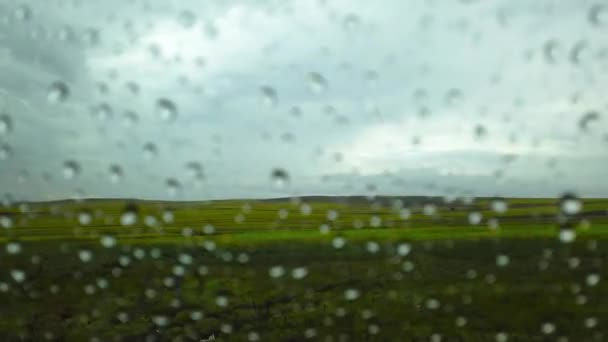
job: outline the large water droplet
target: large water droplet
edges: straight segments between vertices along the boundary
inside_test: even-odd
[[[14,11],[14,17],[19,21],[25,21],[30,20],[32,16],[32,12],[30,8],[26,5],[19,5]]]
[[[596,4],[590,7],[588,14],[588,19],[590,23],[594,26],[598,26],[608,25],[608,4],[602,4]]]
[[[272,266],[269,270],[269,275],[273,278],[278,278],[283,276],[285,272],[285,271],[284,267],[280,266]]]
[[[100,243],[103,247],[107,248],[111,248],[115,246],[117,242],[115,237],[114,237],[110,235],[104,235],[100,237]]]
[[[470,212],[468,216],[468,220],[471,225],[477,225],[481,223],[482,219],[482,214],[479,212]]]
[[[0,114],[0,136],[6,135],[12,131],[13,127],[13,125],[11,117],[6,114],[2,114],[1,116]]]
[[[128,204],[125,208],[120,217],[120,221],[121,225],[126,226],[130,226],[136,224],[138,220],[138,211],[139,213],[138,207],[134,204]]]
[[[13,269],[10,271],[11,277],[16,281],[14,282],[20,283],[26,280],[26,274],[23,270],[17,269]]]
[[[68,86],[64,83],[60,81],[57,81],[52,83],[49,87],[47,95],[47,101],[51,103],[59,103],[64,102],[68,98],[70,94],[70,90]]]
[[[290,179],[289,175],[285,169],[280,168],[276,168],[272,170],[271,175],[271,180],[276,187],[281,188],[286,187],[289,183]]]
[[[269,107],[274,107],[277,105],[278,101],[278,97],[276,92],[275,89],[269,86],[262,86],[260,89],[261,95],[261,99],[263,104]]]
[[[178,13],[178,20],[180,24],[186,28],[190,28],[195,24],[197,19],[195,14],[192,12],[188,10],[184,10]]]
[[[110,105],[106,103],[102,103],[94,107],[92,112],[94,117],[98,120],[101,121],[106,121],[110,120],[113,116],[114,111]]]
[[[589,111],[582,115],[578,123],[579,127],[581,130],[586,132],[590,130],[593,123],[599,121],[600,117],[599,113],[594,111]]]
[[[110,182],[115,183],[117,183],[121,181],[123,177],[123,172],[122,167],[116,164],[112,164],[109,168],[109,174]]]
[[[73,160],[69,160],[64,162],[63,167],[63,175],[65,179],[73,179],[77,177],[80,173],[81,172],[81,168],[79,164],[75,161]]]
[[[202,179],[203,177],[203,168],[201,164],[201,163],[193,161],[187,163],[185,167],[186,169],[187,176],[194,179]]]
[[[561,228],[559,232],[559,238],[560,242],[565,243],[571,243],[575,241],[576,237],[576,233],[575,229],[571,228]]]
[[[344,295],[345,299],[349,301],[356,300],[358,297],[359,299],[360,294],[359,290],[352,288],[348,288],[350,289],[345,290]]]
[[[179,195],[181,191],[181,184],[177,180],[173,178],[168,178],[165,183],[168,195],[171,197],[175,197]]]
[[[297,267],[292,270],[292,277],[295,279],[302,279],[307,276],[308,272],[307,268],[305,267]]]
[[[361,20],[359,16],[355,14],[351,13],[347,15],[346,15],[343,20],[343,28],[348,31],[352,31],[358,28],[361,24]]]
[[[160,98],[162,99],[157,100],[156,106],[157,108],[157,112],[161,120],[166,122],[170,122],[174,121],[177,117],[178,113],[177,106],[171,100],[164,98]]]
[[[327,86],[327,82],[323,76],[319,73],[315,72],[311,72],[308,76],[309,80],[309,88],[311,92],[318,94],[322,93],[326,90]]]
[[[491,201],[491,207],[494,212],[499,213],[505,213],[508,209],[508,204],[505,199],[497,198]]]
[[[158,150],[155,144],[150,142],[147,143],[143,145],[143,153],[144,159],[150,160],[151,159],[155,158],[158,154]]]
[[[560,199],[560,208],[562,212],[567,215],[576,215],[581,211],[582,207],[582,203],[579,198],[575,195],[571,193],[565,193]]]
[[[9,144],[3,143],[1,144],[0,145],[0,160],[5,160],[9,158],[12,154],[12,149]]]

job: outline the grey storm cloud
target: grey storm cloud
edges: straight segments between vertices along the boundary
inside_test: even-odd
[[[0,190],[17,199],[45,200],[76,196],[196,199],[321,194],[361,194],[371,192],[400,195],[556,196],[567,190],[587,196],[607,196],[608,186],[601,180],[608,161],[605,89],[608,81],[603,75],[608,69],[607,23],[588,21],[593,1],[449,1],[263,1],[181,2],[116,0],[100,2],[40,1],[0,3],[0,111],[11,120],[11,128],[0,134],[0,146],[11,149],[0,162]],[[52,82],[64,82],[69,88],[69,97],[59,104],[46,101]],[[156,107],[160,100],[169,100],[176,108],[176,117],[167,121]],[[288,171],[289,185],[276,188],[270,177],[276,167]],[[78,177],[66,179],[62,171],[67,160],[79,164]],[[202,164],[204,178],[193,178],[187,167],[194,162]],[[123,176],[118,184],[111,182],[112,166],[119,166]],[[149,159],[144,151],[145,144],[153,144],[157,153]],[[181,184],[176,197],[167,184]],[[582,124],[585,113],[598,112]]]

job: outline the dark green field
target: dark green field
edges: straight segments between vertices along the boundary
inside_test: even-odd
[[[471,203],[443,203],[437,199],[405,198],[399,203],[392,198],[316,198],[296,200],[249,201],[218,201],[203,203],[147,202],[104,200],[23,204],[0,209],[0,266],[0,340],[117,341],[200,341],[213,336],[219,341],[603,341],[608,333],[608,289],[604,267],[608,253],[608,199],[585,199],[581,212],[564,214],[557,199],[508,199],[502,203],[480,198]],[[565,227],[577,235],[558,238]],[[496,212],[497,203],[508,205],[507,211]]]

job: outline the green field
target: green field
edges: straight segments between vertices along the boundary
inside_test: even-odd
[[[604,267],[608,250],[608,199],[584,199],[581,212],[564,215],[557,199],[478,199],[472,202],[444,203],[438,199],[404,198],[399,202],[391,198],[317,198],[253,201],[174,202],[97,200],[21,204],[0,209],[0,267],[0,340],[119,341],[200,341],[212,336],[221,341],[547,341],[601,341],[608,336],[608,289]],[[570,242],[558,238],[566,226],[577,235]],[[497,213],[496,204],[506,204],[508,208]]]

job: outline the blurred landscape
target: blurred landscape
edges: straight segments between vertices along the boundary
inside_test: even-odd
[[[434,341],[603,340],[606,332],[605,311],[608,291],[604,281],[608,224],[607,199],[484,199],[447,201],[439,198],[409,197],[307,197],[287,199],[186,202],[120,200],[94,200],[22,203],[0,209],[2,241],[0,287],[0,336],[2,340],[137,341],[198,341],[211,337],[223,341],[359,341],[363,340],[392,341],[413,340]]]

